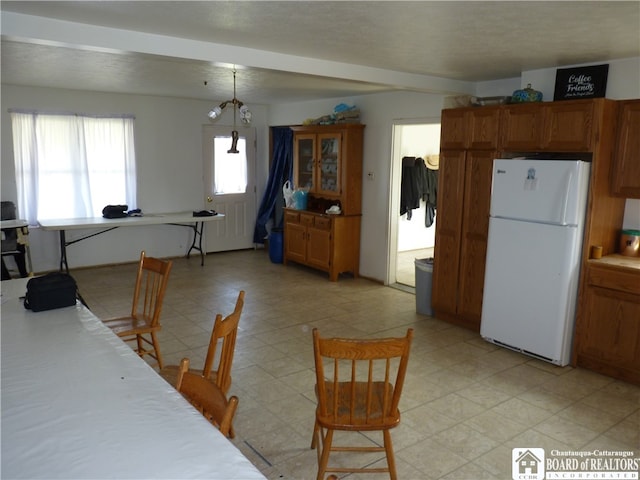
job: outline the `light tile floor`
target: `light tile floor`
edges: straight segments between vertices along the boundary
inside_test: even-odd
[[[317,466],[316,453],[310,449],[315,403],[311,329],[317,327],[324,336],[370,337],[403,335],[408,327],[416,329],[401,408],[402,423],[392,431],[399,479],[512,479],[512,449],[519,447],[565,450],[631,450],[640,457],[640,388],[582,369],[560,368],[484,342],[477,334],[433,318],[416,314],[413,295],[361,278],[341,277],[337,283],[329,282],[326,274],[293,264],[286,266],[271,263],[264,249],[211,254],[202,268],[198,259],[175,258],[162,317],[161,347],[167,364],[176,364],[185,355],[196,365],[202,365],[215,313],[231,313],[239,289],[246,290],[246,302],[240,324],[230,391],[241,399],[235,422],[237,437],[232,441],[270,479],[315,479]],[[136,265],[121,265],[71,271],[94,313],[103,318],[128,312]],[[371,454],[359,461],[363,464],[382,463],[381,455]],[[363,435],[355,433],[361,443],[372,441]],[[373,474],[365,478],[389,478],[384,474]],[[365,475],[348,475],[355,479]]]

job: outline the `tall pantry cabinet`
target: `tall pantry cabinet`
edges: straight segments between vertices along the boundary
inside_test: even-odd
[[[442,110],[438,211],[435,242],[432,298],[432,306],[438,317],[479,332],[483,292],[493,158],[497,156],[500,111],[498,107],[485,107]]]

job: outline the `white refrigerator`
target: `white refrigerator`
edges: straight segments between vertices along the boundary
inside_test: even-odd
[[[578,160],[502,159],[494,160],[484,289],[480,334],[488,341],[561,366],[569,364],[575,319],[576,304],[584,223],[588,192],[590,163]]]

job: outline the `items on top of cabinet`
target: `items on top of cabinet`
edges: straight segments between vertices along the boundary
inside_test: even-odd
[[[530,83],[525,89],[519,89],[514,91],[511,100],[514,103],[537,102],[541,102],[543,98],[542,92],[533,89]]]
[[[489,97],[471,97],[471,106],[485,106],[506,104],[511,103],[513,97],[509,96],[493,96]]]
[[[351,123],[360,124],[360,111],[355,105],[351,106],[342,103],[335,106],[333,114],[324,115],[314,119],[307,119],[302,123],[305,125],[323,125],[344,124]]]

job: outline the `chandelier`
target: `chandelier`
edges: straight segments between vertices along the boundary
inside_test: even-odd
[[[233,125],[233,131],[231,132],[232,142],[231,148],[229,149],[227,153],[232,153],[236,154],[240,152],[237,149],[237,143],[239,138],[239,134],[236,128],[236,115],[238,111],[242,123],[247,125],[250,124],[252,115],[247,106],[242,102],[236,98],[236,71],[234,67],[233,74],[233,98],[223,102],[219,105],[212,108],[208,113],[208,117],[212,121],[220,117],[224,108],[229,104],[233,105],[234,120]]]

